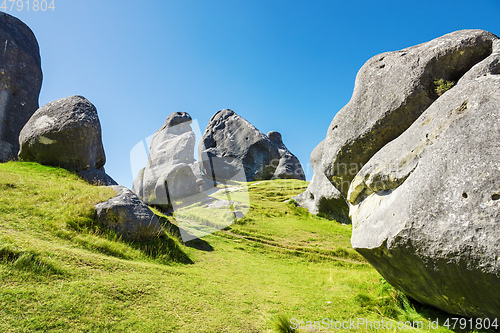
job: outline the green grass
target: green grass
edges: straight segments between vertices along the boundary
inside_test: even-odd
[[[320,321],[324,318],[340,321],[358,318],[396,322],[400,320],[421,321],[428,326],[427,319],[445,315],[431,309],[412,305],[405,296],[393,289],[350,247],[350,226],[312,216],[303,210],[283,201],[304,190],[306,182],[287,180],[268,181],[249,184],[251,208],[244,218],[225,229],[196,241],[181,244],[175,220],[156,211],[169,236],[144,243],[128,243],[93,222],[94,204],[112,197],[115,193],[107,188],[90,186],[69,171],[28,163],[12,162],[0,165],[0,332],[287,332],[286,321]],[[296,332],[315,332],[299,328]],[[360,329],[351,331],[368,332],[373,330]]]
[[[435,87],[434,90],[438,96],[440,96],[450,89],[455,85],[455,82],[453,81],[446,81],[442,79],[438,79],[440,80],[435,80],[434,83]]]

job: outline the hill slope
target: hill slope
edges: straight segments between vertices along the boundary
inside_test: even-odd
[[[93,223],[94,204],[112,197],[115,193],[107,188],[90,186],[68,171],[29,163],[9,162],[0,166],[0,331],[8,332],[43,331],[66,332],[98,331],[104,332],[272,332],[277,318],[294,319],[294,323],[330,319],[338,321],[361,318],[373,321],[390,320],[395,328],[398,320],[422,321],[426,328],[430,324],[425,318],[443,315],[423,307],[415,311],[405,298],[384,282],[376,272],[350,246],[350,226],[311,216],[304,210],[284,201],[306,189],[307,182],[291,180],[275,180],[250,184],[251,210],[238,223],[207,237],[184,245],[173,235],[144,244],[127,243]],[[171,217],[162,216],[165,226],[176,221]],[[357,332],[372,331],[362,326]]]

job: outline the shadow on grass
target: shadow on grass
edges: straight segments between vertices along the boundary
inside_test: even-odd
[[[191,264],[193,263],[187,254],[183,252],[179,242],[180,234],[178,228],[170,222],[164,217],[158,216],[165,232],[165,234],[148,241],[128,241],[124,240],[114,232],[88,218],[85,224],[72,223],[68,223],[68,227],[77,233],[56,233],[59,237],[68,239],[90,250],[128,260],[133,260],[137,258],[133,250],[137,250],[147,257],[163,264],[179,263],[186,264]]]
[[[4,264],[14,269],[30,273],[36,276],[52,276],[56,275],[63,276],[67,274],[67,272],[59,266],[56,262],[45,256],[32,250],[28,250],[22,251],[6,244],[0,247],[0,263]]]
[[[165,216],[161,216],[157,215],[160,223],[164,231],[170,235],[176,238],[182,243],[181,229],[167,218]],[[214,249],[209,243],[203,240],[198,238],[185,242],[184,245],[198,250],[209,252],[213,251]]]
[[[186,246],[199,250],[203,251],[208,252],[214,251],[214,249],[209,243],[204,240],[200,239],[194,239],[184,243]]]
[[[446,327],[450,330],[457,333],[489,333],[500,332],[500,323],[498,318],[497,320],[498,328],[496,329],[490,326],[491,329],[475,329],[474,327],[476,324],[476,319],[472,319],[472,329],[471,326],[471,319],[457,315],[453,315],[442,311],[436,308],[424,305],[410,298],[409,299],[412,306],[418,314],[425,318],[429,318],[431,322],[436,322],[441,327]],[[485,323],[485,319],[480,319],[481,323]],[[493,323],[494,318],[490,320],[489,324]]]
[[[193,262],[185,252],[180,248],[181,238],[181,234],[179,228],[174,224],[165,216],[157,215],[160,224],[165,234],[159,237],[149,241],[135,242],[126,242],[132,247],[140,251],[151,259],[158,261],[164,264],[174,263],[193,264]]]
[[[176,240],[172,238],[168,235],[165,235],[155,239],[145,242],[136,242],[130,243],[131,246],[139,250],[150,258],[161,262],[162,263],[167,264],[173,262],[185,264],[193,264],[193,262],[186,253],[183,252]]]

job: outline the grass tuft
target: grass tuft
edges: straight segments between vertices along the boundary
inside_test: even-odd
[[[283,314],[277,314],[275,318],[273,323],[274,325],[274,329],[276,333],[292,333],[297,331],[291,327],[290,320],[290,319],[287,315]]]
[[[445,92],[452,88],[455,84],[455,82],[453,81],[447,81],[443,79],[439,79],[434,81],[435,88],[434,89],[435,93],[439,96],[443,95]]]

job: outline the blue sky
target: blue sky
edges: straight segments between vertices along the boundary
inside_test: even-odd
[[[312,176],[309,160],[310,153],[325,136],[329,124],[335,115],[350,99],[356,74],[365,61],[378,53],[396,50],[424,42],[455,30],[477,28],[500,34],[500,0],[460,1],[358,1],[354,2],[270,0],[141,0],[54,0],[55,11],[6,11],[25,22],[34,32],[40,45],[44,78],[39,105],[61,98],[78,94],[86,97],[97,107],[103,131],[103,140],[107,158],[106,171],[119,183],[130,187],[133,180],[130,164],[130,151],[139,142],[158,130],[170,113],[183,110],[199,121],[203,131],[211,116],[220,109],[230,108],[249,121],[264,133],[273,130],[281,132],[286,145],[301,160],[309,180]]]

